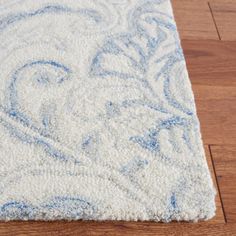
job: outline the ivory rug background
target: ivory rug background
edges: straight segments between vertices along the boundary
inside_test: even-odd
[[[37,219],[50,220],[61,219],[130,220],[154,220],[159,221],[208,219],[214,216],[215,208],[215,192],[205,159],[193,96],[170,2],[165,0],[42,0],[0,0],[0,219],[6,220],[17,219]]]

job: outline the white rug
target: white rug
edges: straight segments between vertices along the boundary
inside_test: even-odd
[[[0,220],[25,219],[41,219],[45,220],[66,219],[125,220],[148,220],[163,221],[208,219],[214,216],[215,208],[215,192],[205,158],[193,96],[170,2],[165,0],[0,0]]]

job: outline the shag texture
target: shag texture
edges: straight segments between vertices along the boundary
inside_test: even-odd
[[[213,217],[215,210],[215,192],[205,158],[193,96],[170,2],[165,0],[0,0],[0,216],[0,220],[29,219],[55,220],[60,219],[129,220],[146,220],[165,221],[178,220],[195,221]]]

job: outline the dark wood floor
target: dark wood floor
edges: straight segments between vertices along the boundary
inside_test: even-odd
[[[102,235],[177,235],[236,235],[236,0],[173,0],[172,2],[179,31],[195,96],[208,161],[218,194],[216,199],[217,205],[217,213],[215,218],[210,221],[195,224],[191,223],[176,223],[166,224],[147,222],[105,222],[101,223],[93,222],[18,222],[0,223],[0,235]]]

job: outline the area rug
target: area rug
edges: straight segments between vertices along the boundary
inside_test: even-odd
[[[165,0],[0,0],[0,220],[55,220],[59,219],[76,220],[117,220],[192,221],[205,220],[213,217],[215,210],[215,192],[205,157],[193,95],[170,1]]]

